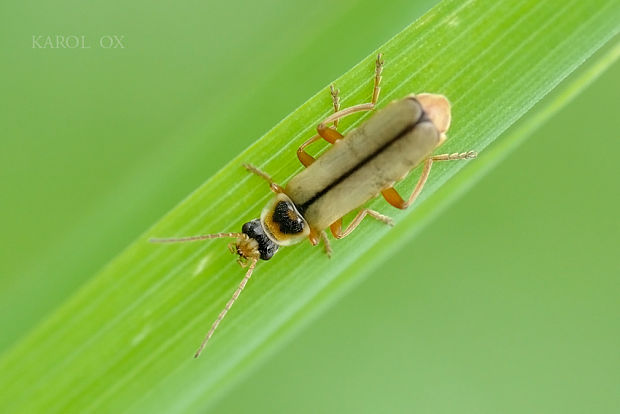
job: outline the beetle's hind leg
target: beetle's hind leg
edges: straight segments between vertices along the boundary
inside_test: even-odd
[[[262,178],[269,183],[270,189],[275,193],[281,193],[285,190],[279,185],[273,181],[272,177],[257,167],[251,164],[243,164],[243,167],[250,172]]]
[[[461,160],[476,158],[477,154],[475,151],[467,151],[469,152],[436,155],[429,158],[425,161],[421,175],[412,193],[407,201],[403,199],[394,187],[387,188],[381,192],[386,201],[393,206],[400,209],[405,209],[411,205],[420,194],[429,176],[433,162],[438,161]]]
[[[359,225],[366,215],[372,216],[374,218],[382,222],[391,226],[394,224],[391,218],[380,213],[376,211],[365,208],[358,212],[358,213],[353,220],[347,227],[343,232],[342,227],[342,218],[339,219],[330,226],[330,230],[335,238],[340,239],[345,237],[348,235]]]
[[[322,138],[331,144],[333,144],[344,136],[335,129],[340,119],[357,112],[373,110],[379,97],[381,88],[380,86],[384,62],[380,52],[375,61],[375,71],[373,92],[371,102],[357,105],[341,110],[340,109],[339,89],[336,89],[333,84],[329,87],[332,98],[335,112],[320,123],[317,127],[318,134],[306,141],[298,148],[297,153],[300,162],[306,167],[312,164],[316,159],[306,152],[305,148]],[[333,127],[328,125],[333,123]]]

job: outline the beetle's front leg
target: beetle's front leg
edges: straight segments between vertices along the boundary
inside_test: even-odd
[[[279,185],[273,181],[272,177],[257,167],[251,164],[243,164],[244,168],[250,172],[262,178],[268,182],[270,186],[271,191],[275,193],[283,193],[284,189]]]

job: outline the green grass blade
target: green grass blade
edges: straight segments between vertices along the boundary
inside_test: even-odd
[[[417,206],[404,212],[389,210],[381,199],[370,205],[393,216],[398,224],[392,231],[371,220],[346,239],[334,244],[335,257],[328,261],[321,250],[304,244],[284,249],[270,263],[261,263],[249,285],[198,362],[190,356],[244,274],[225,251],[226,241],[157,246],[146,243],[147,237],[201,234],[207,232],[238,231],[242,223],[255,217],[270,196],[264,183],[244,172],[240,163],[254,162],[283,183],[301,168],[294,155],[297,145],[312,134],[314,126],[331,111],[329,94],[323,89],[202,186],[109,265],[69,301],[0,360],[2,398],[0,404],[2,411],[40,412],[149,410],[185,410],[203,407],[245,369],[276,348],[283,337],[364,273],[364,266],[376,265],[389,251],[389,246],[415,234],[443,199],[449,200],[472,181],[476,169],[485,169],[511,147],[484,153],[485,148],[619,31],[620,5],[614,0],[585,2],[574,1],[560,2],[510,1],[445,1],[381,48],[386,60],[381,105],[412,92],[426,91],[446,94],[453,103],[453,124],[444,151],[451,152],[473,149],[484,152],[480,160],[475,161],[445,187],[438,189],[468,163],[460,162],[437,164]],[[345,106],[369,100],[374,53],[338,80]],[[526,128],[533,129],[549,115],[550,108],[536,114]],[[593,71],[602,71],[619,54],[616,47]],[[343,121],[343,128],[352,128],[365,118]],[[398,188],[410,188],[414,181],[410,177]],[[577,81],[575,91],[584,86]]]

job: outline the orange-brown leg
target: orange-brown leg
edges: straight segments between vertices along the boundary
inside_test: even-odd
[[[327,125],[333,121],[335,125],[338,120],[351,114],[363,111],[373,110],[379,97],[381,88],[380,83],[382,79],[383,64],[384,64],[381,53],[379,53],[375,62],[375,73],[373,93],[372,98],[370,103],[360,104],[336,112],[327,118],[317,126],[317,131],[319,135],[332,144],[343,136],[332,128]],[[336,101],[333,102],[336,108]]]
[[[325,230],[318,231],[310,227],[310,233],[308,237],[309,241],[314,246],[318,245],[322,241],[324,245],[325,252],[329,258],[331,258],[332,252],[331,246]]]
[[[303,143],[297,150],[297,154],[298,158],[304,167],[310,166],[316,159],[305,151],[305,148],[311,144],[321,139],[321,135],[316,135],[311,138]]]
[[[341,134],[332,127],[327,125],[349,115],[359,112],[373,110],[376,104],[372,103],[366,103],[364,104],[358,104],[335,113],[328,117],[317,126],[317,131],[320,137],[324,138],[327,141],[332,144],[344,136]]]
[[[369,215],[378,220],[382,222],[391,226],[393,225],[392,219],[376,211],[364,208],[364,209],[360,210],[351,223],[347,227],[343,232],[342,227],[342,218],[339,219],[330,226],[330,230],[335,238],[340,239],[345,237],[348,235],[359,225],[366,215]]]
[[[343,135],[339,133],[336,129],[339,119],[358,112],[373,110],[381,92],[380,83],[382,78],[381,74],[383,69],[383,63],[382,54],[379,52],[375,64],[375,73],[373,95],[370,103],[359,104],[340,111],[339,90],[335,89],[333,85],[329,86],[334,106],[335,113],[331,115],[323,121],[317,127],[318,135],[311,138],[302,144],[297,151],[298,157],[303,165],[307,167],[312,164],[316,159],[305,151],[306,147],[322,138],[331,144],[333,144],[338,140],[343,138]],[[329,126],[330,123],[333,123],[333,127]]]
[[[243,164],[244,168],[250,172],[262,178],[268,182],[271,190],[275,193],[281,193],[285,190],[279,185],[273,181],[272,177],[257,167],[251,164]]]
[[[400,209],[405,209],[413,203],[422,190],[429,176],[433,162],[438,161],[459,160],[476,158],[477,154],[474,150],[462,153],[442,154],[428,158],[424,163],[421,175],[412,193],[407,201],[404,200],[397,191],[397,190],[392,187],[386,189],[381,192],[386,201],[393,206]]]

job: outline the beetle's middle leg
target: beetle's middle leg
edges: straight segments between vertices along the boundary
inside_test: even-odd
[[[337,118],[333,123],[334,128],[330,128],[330,140],[320,135],[316,135],[306,141],[298,148],[297,153],[298,158],[303,165],[307,167],[313,163],[316,159],[306,152],[305,148],[322,138],[326,139],[331,144],[343,137],[336,129],[338,122]],[[335,114],[340,111],[339,89],[335,89],[333,83],[330,87],[330,92],[332,97]]]
[[[316,159],[305,151],[306,147],[322,138],[333,144],[344,136],[335,129],[340,119],[357,112],[373,110],[378,100],[381,88],[380,86],[384,62],[381,53],[379,53],[375,62],[375,72],[373,93],[371,102],[362,104],[355,105],[340,111],[339,90],[332,85],[330,87],[330,91],[332,98],[335,112],[320,123],[317,127],[318,134],[305,142],[298,148],[297,153],[300,162],[306,167],[312,164]],[[328,125],[333,122],[333,127]]]
[[[369,215],[378,220],[382,222],[391,226],[394,224],[391,218],[380,213],[376,211],[364,208],[365,209],[360,210],[351,223],[347,227],[343,232],[342,227],[342,218],[339,219],[330,226],[330,230],[335,238],[340,239],[345,237],[348,235],[359,225],[366,215]]]
[[[469,152],[436,155],[429,158],[425,161],[421,175],[412,193],[407,201],[405,201],[393,186],[382,191],[382,194],[386,201],[396,208],[405,209],[411,205],[420,194],[429,176],[433,162],[438,161],[461,160],[476,158],[477,154],[475,151],[467,151]]]
[[[333,105],[334,109],[334,113],[336,113],[340,111],[340,101],[339,94],[340,90],[335,88],[333,84],[331,84],[330,87],[330,93],[332,97]],[[338,119],[333,122],[334,129],[335,128],[337,128],[338,124]]]
[[[243,167],[250,172],[262,178],[268,182],[270,186],[271,191],[275,193],[281,193],[285,190],[279,185],[273,181],[272,177],[257,167],[251,164],[243,164]]]

